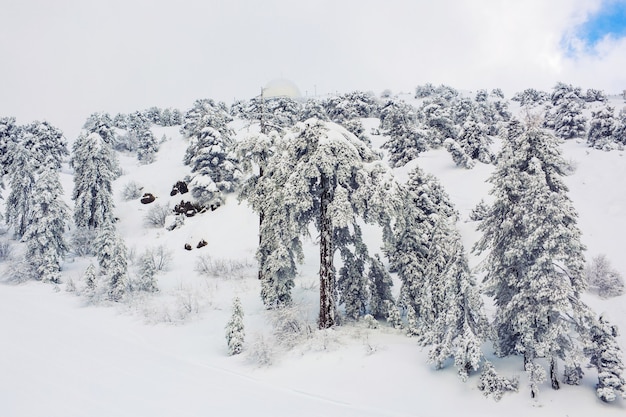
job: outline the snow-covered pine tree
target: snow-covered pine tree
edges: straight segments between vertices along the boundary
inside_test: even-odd
[[[626,144],[626,108],[624,108],[619,111],[616,121],[616,126],[614,132],[614,137],[615,141],[621,144]]]
[[[348,318],[355,320],[366,314],[367,305],[370,298],[369,287],[365,271],[366,263],[369,259],[367,247],[363,241],[361,228],[356,224],[351,227],[336,228],[333,245],[340,253],[343,264],[339,271],[337,282],[337,291],[339,296],[338,303],[345,305],[345,313]],[[338,194],[334,198],[342,198]]]
[[[494,156],[490,148],[492,142],[491,138],[487,135],[487,126],[477,120],[472,112],[466,119],[462,125],[456,142],[463,148],[465,154],[474,160],[477,160],[488,165],[494,161]]]
[[[442,142],[447,151],[451,154],[452,158],[456,165],[468,169],[472,169],[475,165],[474,160],[468,155],[460,144],[455,140],[449,138]]]
[[[84,273],[84,279],[86,290],[88,294],[92,294],[95,292],[97,284],[97,279],[96,270],[94,264],[90,263]]]
[[[21,128],[16,125],[16,119],[13,117],[0,117],[0,183],[4,175],[9,173],[13,157],[11,149],[18,141],[21,134]]]
[[[143,129],[137,132],[137,159],[143,164],[149,164],[155,161],[157,153],[159,149],[159,144],[157,139],[153,133],[150,129],[148,125],[144,125]]]
[[[63,192],[58,173],[54,166],[49,165],[43,167],[35,183],[32,196],[32,219],[26,228],[23,238],[27,243],[26,257],[37,273],[39,279],[45,282],[60,283],[60,263],[68,249],[63,237],[67,215],[69,210],[61,198]]]
[[[590,147],[603,150],[611,150],[617,141],[614,135],[617,125],[614,113],[614,108],[608,105],[601,108],[597,111],[592,111],[592,117],[590,121],[590,127],[587,136],[587,142]]]
[[[242,353],[245,336],[244,322],[243,321],[244,313],[242,305],[239,297],[235,297],[232,306],[232,315],[226,326],[226,337],[229,355],[234,355]]]
[[[305,122],[298,123],[289,134],[277,141],[275,153],[269,158],[265,172],[258,185],[264,192],[253,206],[255,210],[264,209],[264,219],[261,230],[263,242],[267,242],[266,264],[279,253],[281,261],[277,264],[293,273],[294,255],[298,256],[301,251],[300,236],[308,234],[309,224],[314,222],[320,234],[320,313],[319,324],[321,328],[331,327],[336,323],[335,276],[333,261],[336,248],[333,247],[334,231],[354,224],[356,217],[360,217],[367,223],[384,222],[387,205],[385,198],[390,174],[377,153],[345,129],[333,123],[310,119]],[[283,287],[294,285],[288,279],[279,284]],[[263,274],[263,280],[272,275]]]
[[[446,193],[435,178],[417,168],[410,173],[408,183],[399,189],[401,204],[394,228],[394,235],[387,248],[392,265],[402,283],[400,291],[400,303],[410,312],[408,333],[419,337],[420,344],[431,345],[430,360],[440,369],[449,357],[455,357],[455,364],[462,379],[466,379],[469,371],[478,369],[482,356],[480,346],[486,337],[487,323],[478,289],[468,266],[459,234],[454,227],[457,216]]]
[[[587,310],[580,297],[586,285],[583,277],[584,261],[580,233],[576,223],[577,214],[567,195],[567,188],[562,180],[565,164],[559,149],[559,141],[540,127],[537,120],[528,120],[525,125],[515,120],[510,123],[496,170],[489,180],[493,186],[491,193],[496,200],[479,227],[484,234],[474,249],[479,253],[489,251],[484,265],[486,293],[494,298],[496,309],[493,325],[496,353],[502,356],[524,354],[524,365],[529,375],[532,396],[536,396],[538,384],[547,376],[538,358],[545,358],[550,364],[550,378],[555,389],[559,387],[557,369],[559,360],[575,362],[581,349],[572,339],[572,332],[576,330],[569,318],[580,318]]]
[[[225,104],[223,103],[217,103],[210,99],[201,99],[195,101],[192,108],[185,114],[181,129],[183,136],[187,138],[191,138],[200,134],[205,128],[209,127],[217,130],[226,141],[229,141],[234,132],[227,124],[233,119],[229,114]]]
[[[482,299],[474,278],[469,268],[460,235],[454,230],[450,229],[448,236],[448,262],[437,283],[441,286],[442,302],[432,327],[425,339],[432,346],[429,355],[429,360],[439,368],[443,367],[446,360],[452,356],[460,377],[464,381],[468,378],[469,372],[478,370],[483,357],[481,346],[488,334],[488,323],[485,313]]]
[[[551,96],[552,105],[554,106],[554,125],[555,135],[560,138],[567,139],[583,137],[586,131],[586,119],[583,114],[584,101],[581,97],[582,94],[579,88],[575,88],[570,85],[566,85],[562,83],[557,83]]]
[[[381,109],[380,120],[381,120],[380,127],[383,134],[390,137],[382,146],[383,149],[387,149],[389,153],[389,160],[392,167],[399,167],[416,158],[419,154],[427,149],[427,143],[426,132],[418,127],[416,116],[416,111],[413,107],[401,102],[395,100],[391,100]]]
[[[157,292],[159,291],[156,278],[157,271],[157,267],[153,256],[151,252],[146,252],[140,259],[141,265],[140,263],[139,270],[140,274],[137,281],[135,289],[139,291],[150,292]]]
[[[98,234],[94,243],[94,248],[100,269],[99,274],[107,279],[108,285],[108,299],[115,302],[120,301],[126,293],[128,288],[127,265],[127,251],[123,240],[119,235],[114,227],[113,223],[106,223],[100,227]]]
[[[393,283],[391,276],[383,264],[378,254],[375,254],[373,258],[370,259],[370,266],[367,277],[369,282],[370,294],[369,310],[371,315],[379,320],[387,317],[387,302],[395,303],[391,290]]]
[[[299,118],[300,121],[304,121],[309,119],[314,118],[325,121],[330,120],[323,105],[323,103],[318,100],[312,99],[308,99],[304,104],[300,113]]]
[[[618,334],[617,327],[609,323],[604,316],[600,316],[598,320],[594,320],[590,330],[590,340],[585,349],[585,353],[590,357],[590,363],[598,370],[598,383],[596,387],[597,396],[604,402],[610,402],[615,400],[619,395],[626,400],[626,381],[624,377],[625,369],[622,358],[623,354],[616,340]]]
[[[31,152],[21,143],[14,142],[9,146],[9,151],[11,155],[11,166],[9,172],[9,182],[10,192],[7,198],[6,205],[6,221],[8,225],[12,227],[14,235],[17,239],[21,239],[24,235],[33,218],[33,196],[35,184],[35,176],[36,168],[33,164],[33,160]]]
[[[455,140],[458,134],[458,127],[454,122],[452,114],[452,110],[449,101],[440,95],[435,95],[434,97],[424,102],[418,113],[418,117],[427,131],[427,136],[429,145],[436,148],[441,146],[446,139],[450,139]]]
[[[72,197],[75,202],[74,215],[74,220],[77,227],[95,229],[112,222],[114,218],[113,212],[114,204],[112,190],[112,183],[116,176],[117,170],[117,164],[112,147],[98,132],[82,133],[74,143],[71,164],[74,169],[74,188]]]
[[[67,142],[61,131],[47,122],[43,122],[35,121],[23,128],[20,141],[24,147],[30,150],[32,156],[36,161],[38,166],[44,165],[49,165],[56,169],[60,169],[63,158],[69,155],[67,147]]]
[[[189,138],[189,144],[183,162],[191,168],[192,176],[188,186],[191,194],[197,203],[203,207],[214,209],[224,204],[225,193],[234,192],[239,179],[238,165],[233,148],[234,143],[230,137],[224,137],[218,130],[211,127],[206,127]]]

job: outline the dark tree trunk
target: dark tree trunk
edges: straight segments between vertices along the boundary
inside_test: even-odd
[[[556,356],[552,356],[550,364],[550,375],[552,388],[556,390],[560,389],[560,384],[558,380],[558,364]]]
[[[333,259],[333,247],[332,243],[333,233],[331,220],[328,213],[328,207],[331,201],[331,193],[329,179],[323,174],[321,180],[322,189],[320,205],[320,302],[319,325],[319,329],[330,328],[335,324],[334,276]]]
[[[261,209],[259,213],[259,248],[262,248],[262,226],[264,218],[264,211]],[[263,279],[262,271],[264,259],[262,259],[259,263],[258,279],[261,280]],[[263,177],[264,171],[262,165],[259,170],[259,179]]]

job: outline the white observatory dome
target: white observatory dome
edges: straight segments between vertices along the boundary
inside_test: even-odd
[[[292,82],[286,79],[277,79],[269,82],[263,89],[263,96],[267,98],[276,97],[288,97],[293,99],[297,99],[301,97],[301,94],[297,86]]]

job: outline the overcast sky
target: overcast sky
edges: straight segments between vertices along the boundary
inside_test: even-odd
[[[528,87],[549,90],[558,81],[617,94],[626,88],[626,0],[267,0],[0,0],[0,116],[16,116],[20,124],[43,118],[63,129],[68,136],[76,134],[86,117],[95,111],[128,112],[153,106],[189,109],[196,98],[214,98],[229,103],[235,98],[250,98],[260,93],[261,87],[277,77],[295,81],[304,96],[358,90],[377,91],[412,91],[419,83],[447,84],[458,89],[502,88],[507,96]]]

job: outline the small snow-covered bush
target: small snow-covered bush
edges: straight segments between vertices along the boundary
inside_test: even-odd
[[[511,379],[499,376],[491,363],[488,361],[484,363],[483,368],[478,385],[479,390],[483,391],[483,396],[493,396],[495,401],[499,401],[506,392],[518,392],[519,382],[518,377],[511,378]]]
[[[624,294],[624,281],[621,275],[617,270],[613,269],[609,261],[606,256],[602,254],[597,256],[592,260],[591,264],[587,266],[585,273],[590,289],[598,293],[602,298],[608,298],[618,296]]]
[[[142,196],[143,192],[142,193],[143,187],[138,184],[138,183],[134,181],[130,181],[123,187],[122,192],[122,196],[125,201],[129,201],[138,199]]]
[[[279,308],[269,312],[271,321],[273,328],[273,334],[278,344],[289,349],[293,347],[299,342],[304,339],[311,337],[313,330],[304,313],[298,306],[293,305]]]
[[[8,241],[2,240],[4,241],[0,241],[0,262],[5,261],[11,259],[12,253],[12,247]]]
[[[167,217],[170,215],[171,211],[168,207],[160,204],[154,204],[149,209],[144,217],[144,224],[149,227],[160,228],[164,227],[166,222]]]
[[[372,329],[377,329],[378,327],[378,321],[370,314],[366,314],[363,318],[363,322],[364,322],[367,328]]]
[[[269,366],[273,364],[274,358],[274,350],[272,344],[267,341],[266,338],[261,335],[257,335],[252,342],[247,348],[247,356],[249,360],[256,364],[260,366]]]
[[[490,209],[489,205],[483,200],[481,198],[481,200],[477,205],[477,206],[472,209],[469,215],[470,222],[471,221],[482,221],[488,213]]]

